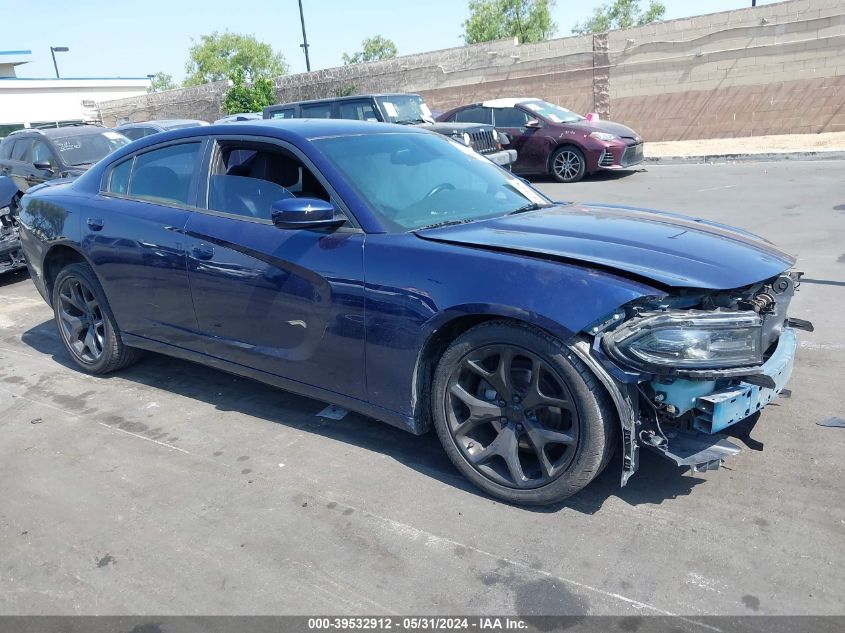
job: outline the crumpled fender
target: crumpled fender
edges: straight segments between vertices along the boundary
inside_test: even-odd
[[[13,179],[7,176],[0,176],[0,208],[2,208],[10,205],[13,200],[20,192],[18,185]]]

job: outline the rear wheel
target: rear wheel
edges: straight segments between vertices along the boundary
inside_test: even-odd
[[[485,323],[466,332],[447,349],[437,367],[433,382],[432,401],[434,424],[442,444],[453,463],[467,478],[487,493],[512,503],[538,505],[561,501],[586,486],[604,467],[615,436],[615,418],[605,393],[589,369],[559,340],[533,328],[520,324],[499,321]]]
[[[53,285],[53,298],[54,316],[61,340],[73,360],[83,371],[93,374],[104,374],[126,366],[136,361],[141,351],[124,345],[103,290],[91,268],[86,263],[72,263],[59,272]]]
[[[555,151],[550,160],[550,169],[552,176],[560,182],[567,183],[572,183],[580,181],[586,173],[586,161],[582,152],[574,146],[564,146]]]

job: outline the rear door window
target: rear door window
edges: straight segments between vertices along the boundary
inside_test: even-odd
[[[487,124],[492,124],[491,109],[478,106],[464,109],[456,114],[454,120],[457,122],[465,122]]]
[[[330,103],[323,103],[319,104],[305,105],[301,106],[301,118],[318,118],[327,119],[331,118],[332,104]]]
[[[494,126],[502,128],[523,128],[531,117],[528,113],[516,108],[502,108],[494,110],[495,120]]]
[[[286,109],[277,110],[270,113],[270,119],[290,119],[295,118],[295,108],[284,108]]]
[[[33,140],[29,138],[19,139],[17,139],[11,155],[12,160],[24,162],[30,162],[31,152]]]
[[[7,139],[0,143],[0,159],[8,159],[11,157],[12,149],[16,141],[12,138],[13,139]]]
[[[109,179],[109,185],[108,190],[113,193],[124,195],[128,193],[130,173],[132,166],[133,158],[130,158],[120,163],[112,169]]]
[[[167,146],[137,155],[128,186],[128,192],[130,197],[157,202],[187,206],[191,203],[189,196],[192,181],[202,146],[200,141]]]
[[[378,117],[371,101],[367,100],[361,100],[359,101],[350,101],[340,102],[338,105],[340,119],[346,119],[368,121],[378,121]]]

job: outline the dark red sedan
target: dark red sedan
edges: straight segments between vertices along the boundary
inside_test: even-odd
[[[629,168],[643,161],[643,139],[628,127],[611,121],[592,121],[560,106],[536,98],[508,98],[487,101],[453,109],[438,117],[439,121],[484,123],[494,125],[496,129],[507,133],[511,139],[510,149],[517,149],[517,161],[511,165],[513,171],[524,174],[550,174],[562,183],[577,182],[586,175],[602,170],[616,170]]]

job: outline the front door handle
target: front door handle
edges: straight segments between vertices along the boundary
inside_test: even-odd
[[[192,247],[191,251],[193,256],[197,259],[202,260],[209,260],[213,258],[214,254],[214,250],[212,246],[203,243],[196,246]]]
[[[96,218],[87,218],[87,224],[90,229],[94,231],[99,231],[103,229],[104,223],[102,219]]]

